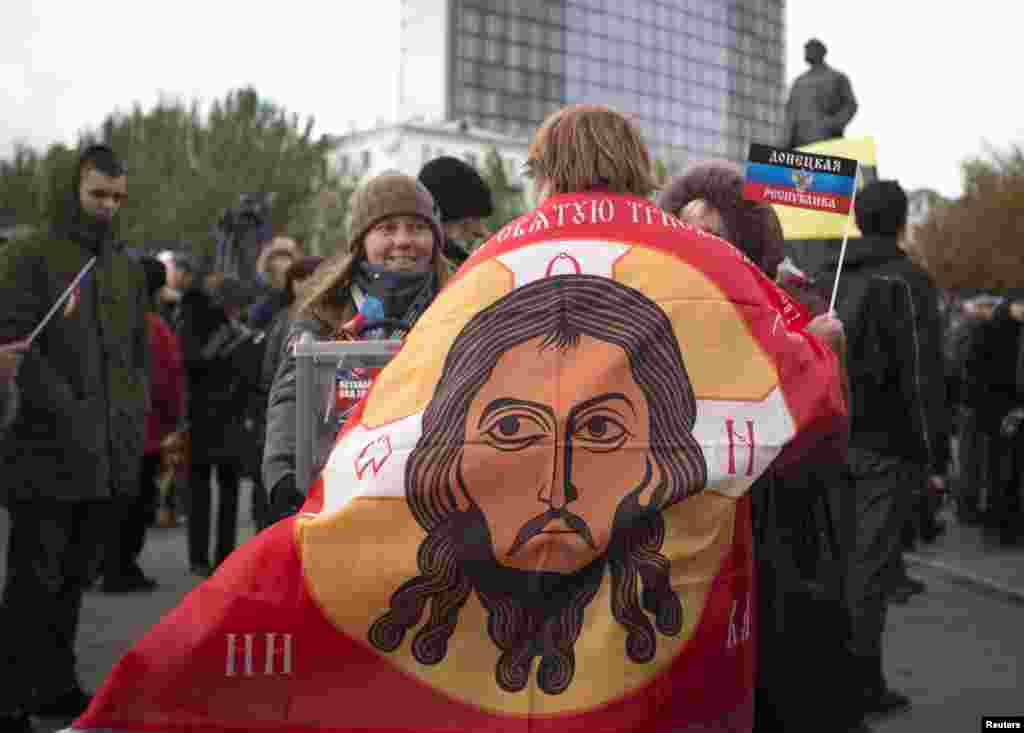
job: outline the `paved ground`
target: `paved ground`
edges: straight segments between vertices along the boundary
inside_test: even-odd
[[[953,733],[978,730],[982,715],[1024,715],[1024,553],[986,549],[973,531],[956,529],[939,544],[912,558],[933,565],[912,564],[912,573],[929,584],[929,592],[906,605],[892,607],[888,634],[886,668],[891,684],[911,696],[916,704],[911,714],[875,724],[876,733]],[[121,655],[199,581],[188,574],[184,528],[151,531],[141,565],[162,584],[156,593],[144,596],[109,596],[90,592],[84,605],[80,638],[80,674],[84,684],[95,690]],[[1011,594],[987,592],[978,577],[1018,590],[1021,603]],[[6,549],[7,516],[0,512],[0,562]],[[40,731],[52,733],[64,727],[68,721],[41,720]],[[243,527],[243,539],[251,535],[251,524]],[[243,498],[242,515],[248,517],[248,504]]]
[[[911,572],[929,585],[927,594],[914,598],[906,606],[891,606],[886,642],[886,670],[890,685],[913,698],[914,708],[909,715],[887,720],[874,726],[876,733],[973,733],[979,730],[981,717],[985,715],[1024,715],[1024,607],[976,592],[940,572],[921,568]]]

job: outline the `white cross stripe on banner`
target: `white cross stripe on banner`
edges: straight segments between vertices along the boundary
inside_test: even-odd
[[[734,498],[742,496],[778,455],[795,434],[795,426],[780,389],[776,388],[762,401],[755,402],[716,400],[698,400],[697,405],[697,420],[692,434],[703,448],[708,469],[708,489]]]
[[[404,497],[405,462],[421,435],[422,412],[376,429],[370,430],[361,425],[355,426],[332,451],[323,472],[324,484],[324,513],[330,513],[338,510],[351,499],[357,497]]]
[[[517,287],[551,276],[571,274],[582,274],[607,277],[611,277],[614,263],[631,249],[631,245],[592,240],[569,240],[534,244],[496,257],[514,273]]]
[[[735,498],[742,496],[778,455],[795,433],[795,427],[780,390],[776,388],[761,402],[701,400],[697,402],[697,419],[693,435],[702,446],[708,469],[708,489]],[[422,412],[371,431],[361,425],[355,426],[332,452],[324,471],[324,512],[331,513],[338,510],[354,497],[386,497],[399,498],[404,496],[405,464],[421,434]]]

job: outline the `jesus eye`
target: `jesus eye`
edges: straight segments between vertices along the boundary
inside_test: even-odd
[[[492,421],[483,433],[493,447],[505,451],[517,451],[534,444],[544,438],[547,432],[542,424],[529,414],[519,412],[502,414]]]
[[[599,413],[584,418],[580,423],[573,437],[591,450],[614,450],[620,447],[630,432],[617,420],[607,414]]]

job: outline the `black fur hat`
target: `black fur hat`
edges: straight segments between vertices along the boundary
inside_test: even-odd
[[[486,183],[472,166],[454,157],[442,156],[429,161],[421,170],[418,177],[431,193],[440,209],[442,223],[468,218],[485,218],[491,215],[494,209],[491,191]]]

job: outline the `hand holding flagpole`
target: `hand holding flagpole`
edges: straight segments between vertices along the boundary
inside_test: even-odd
[[[837,266],[836,275],[831,296],[829,308],[829,313],[834,315],[841,270],[844,262],[850,228],[850,221],[855,212],[855,204],[857,193],[856,181],[859,177],[859,169],[860,165],[858,161],[856,172],[854,178],[855,183],[851,198],[850,207],[846,220],[840,254]]]

